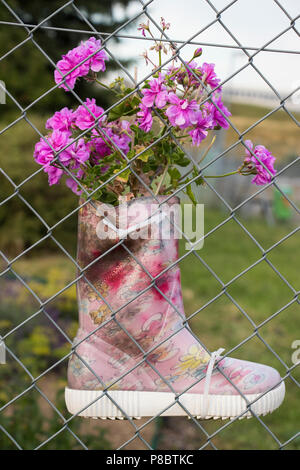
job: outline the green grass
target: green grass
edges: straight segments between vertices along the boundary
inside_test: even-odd
[[[254,119],[258,119],[260,116],[268,114],[272,110],[269,108],[255,105],[251,105],[244,103],[231,103],[231,111],[233,115],[247,116]],[[270,119],[290,122],[291,120],[290,116],[283,110],[281,109],[270,116]],[[300,113],[293,112],[293,114],[299,121],[300,117]]]
[[[181,264],[183,293],[186,314],[191,316],[190,323],[194,331],[211,351],[223,346],[228,351],[253,334],[255,326],[257,327],[294,298],[293,292],[274,271],[266,260],[279,270],[292,287],[298,292],[300,287],[299,268],[297,257],[299,246],[299,234],[292,236],[273,250],[263,260],[261,251],[235,221],[229,221],[206,239],[202,250],[198,251],[199,256],[211,267],[223,283],[229,283],[226,290],[255,324],[253,325],[225,293],[207,307],[194,315],[199,308],[222,292],[222,287],[194,255],[190,254]],[[235,357],[265,363],[278,369],[282,376],[286,374],[285,368],[265,345],[262,340],[266,341],[288,366],[292,366],[291,357],[293,350],[290,346],[294,340],[299,339],[299,304],[295,302],[257,330],[257,334],[231,355]],[[277,445],[256,419],[235,422],[213,440],[220,449],[274,449]],[[299,430],[300,412],[297,399],[297,386],[289,378],[286,382],[287,392],[285,402],[277,411],[263,419],[281,442],[285,442]],[[269,227],[261,220],[242,221],[247,228],[256,238],[264,250],[270,247],[284,237],[292,228],[286,225]],[[207,210],[205,217],[205,233],[227,218],[226,214]],[[255,267],[231,283],[229,282],[250,265],[262,259]],[[213,422],[205,425],[209,433],[220,427],[220,423]],[[289,448],[300,449],[300,440],[291,443]],[[299,370],[295,369],[292,374],[299,381]],[[185,253],[182,243],[181,254]]]

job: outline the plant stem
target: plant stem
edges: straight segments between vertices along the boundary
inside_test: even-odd
[[[166,131],[168,127],[169,126],[165,125],[164,126],[158,136],[159,137],[161,137]]]
[[[212,147],[216,139],[216,136],[214,136],[211,142],[203,154],[201,158],[198,163],[199,164],[203,161],[208,153]]]
[[[239,173],[239,170],[237,170],[221,175],[206,175],[203,177],[208,178],[220,178],[225,177]]]
[[[216,136],[214,136],[211,142],[205,151],[198,163],[199,165],[202,162],[215,142]],[[178,182],[180,182],[190,174],[193,170],[194,169],[191,169],[179,178]]]
[[[95,78],[95,80],[99,85],[112,92],[116,93],[116,91],[112,89],[108,86],[103,83],[99,80]]]
[[[171,73],[172,74],[168,76],[167,75],[168,79],[170,79],[174,76],[180,71],[180,67],[177,67],[175,71]]]
[[[169,163],[168,163],[165,168],[161,178],[159,182],[155,192],[155,196],[158,195],[160,189],[165,177],[169,167]]]

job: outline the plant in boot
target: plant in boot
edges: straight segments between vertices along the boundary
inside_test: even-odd
[[[197,147],[219,129],[229,129],[228,119],[231,114],[222,101],[222,89],[213,64],[197,62],[202,53],[202,49],[196,49],[191,60],[179,64],[173,42],[168,50],[164,42],[154,39],[154,45],[150,49],[159,56],[157,62],[146,51],[144,55],[147,63],[153,65],[153,75],[136,88],[127,87],[122,78],[117,78],[109,85],[102,84],[97,75],[105,70],[108,57],[100,41],[92,37],[70,51],[58,61],[54,76],[57,85],[67,91],[72,91],[78,80],[83,79],[113,91],[118,103],[107,112],[90,97],[75,109],[64,108],[54,114],[46,123],[49,133],[36,144],[34,157],[48,175],[49,185],[58,184],[63,176],[67,176],[65,184],[77,194],[107,203],[118,204],[119,197],[128,194],[136,197],[149,194],[149,189],[158,194],[169,194],[181,184],[195,203],[190,183],[191,179],[197,184],[205,183],[196,165],[191,171],[193,178],[187,175],[183,177],[177,168],[187,166],[190,162],[182,149],[187,143]],[[256,174],[252,182],[259,185],[268,183],[276,173],[273,166],[274,159],[269,151],[262,146],[253,147],[249,140],[245,144],[249,161],[241,168],[225,175],[204,175],[210,178],[228,176],[236,173],[241,175]],[[139,30],[153,37],[149,24],[141,24]],[[162,18],[161,27],[165,30],[171,26]],[[162,56],[170,54],[165,68],[162,63]],[[170,183],[167,188],[164,183],[168,176]],[[266,164],[266,151],[269,157]],[[257,149],[265,149],[265,153]],[[252,163],[249,170],[250,159]]]
[[[49,184],[56,184],[67,174],[66,183],[80,198],[77,262],[81,270],[77,286],[80,326],[75,339],[68,369],[67,406],[72,413],[95,417],[153,416],[163,411],[163,415],[185,415],[185,408],[192,415],[204,418],[219,417],[251,416],[251,412],[266,414],[279,406],[284,396],[284,385],[277,371],[268,366],[227,357],[221,358],[222,348],[210,354],[188,327],[184,313],[180,281],[180,271],[176,264],[178,259],[178,239],[175,228],[179,215],[179,199],[171,194],[182,184],[190,198],[195,201],[190,184],[192,180],[202,185],[204,181],[196,166],[182,177],[178,169],[191,163],[181,146],[189,143],[197,147],[211,134],[221,128],[228,129],[230,113],[222,101],[222,89],[213,64],[196,62],[203,50],[197,49],[189,62],[177,64],[175,46],[171,43],[169,51],[161,40],[154,39],[149,24],[141,24],[139,30],[153,37],[152,53],[144,53],[145,60],[154,67],[152,76],[136,88],[128,88],[120,77],[107,86],[98,79],[97,72],[104,70],[107,57],[99,40],[91,38],[66,54],[58,63],[55,78],[57,84],[67,90],[74,87],[78,79],[82,78],[115,91],[117,104],[106,112],[92,99],[88,99],[74,110],[63,108],[46,122],[50,133],[36,144],[34,157],[48,175]],[[245,141],[246,156],[239,168],[224,175],[205,175],[205,179],[232,175],[254,175],[252,182],[259,185],[269,183],[275,174],[273,155],[264,147]],[[171,212],[175,215],[169,231],[164,231],[163,222]],[[173,56],[164,69],[161,56],[170,52]],[[202,161],[213,144],[213,138],[202,156]],[[164,31],[171,26],[162,19],[161,26]],[[157,64],[152,58],[153,52],[158,58]],[[153,211],[163,216],[155,219]],[[109,220],[114,213],[114,224]]]

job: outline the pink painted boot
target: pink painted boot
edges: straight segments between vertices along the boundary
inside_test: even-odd
[[[142,197],[120,205],[116,208],[120,230],[117,235],[112,228],[109,210],[102,203],[86,204],[79,213],[78,263],[82,269],[89,266],[78,283],[79,320],[80,326],[74,342],[74,352],[70,358],[68,369],[68,386],[65,393],[67,408],[72,413],[87,417],[114,418],[153,416],[159,414],[169,416],[190,414],[199,418],[228,418],[252,416],[250,409],[258,415],[269,413],[278,408],[284,398],[285,386],[278,372],[271,367],[228,357],[220,358],[223,348],[209,355],[185,323],[180,280],[180,271],[176,264],[178,257],[178,240],[175,235],[174,224],[165,223],[173,212],[175,223],[178,218],[179,200],[174,197],[160,207],[151,197]],[[123,248],[118,241],[127,236]],[[159,196],[160,203],[166,200],[166,196]],[[104,232],[112,239],[103,239]]]

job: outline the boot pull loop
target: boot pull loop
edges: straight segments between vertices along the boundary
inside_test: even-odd
[[[205,381],[203,399],[204,397],[203,417],[205,418],[208,412],[209,401],[208,399],[209,395],[209,391],[212,374],[214,366],[216,359],[226,350],[223,348],[219,348],[219,349],[213,352],[212,353],[208,364]]]

